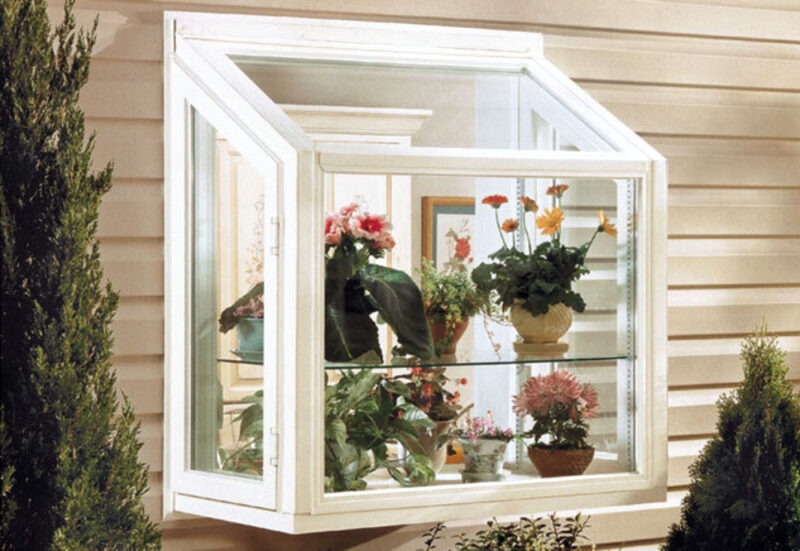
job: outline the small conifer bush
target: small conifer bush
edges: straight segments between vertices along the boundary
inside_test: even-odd
[[[0,469],[2,501],[0,508],[0,550],[148,550],[160,548],[160,535],[144,511],[141,498],[147,488],[147,466],[139,462],[139,427],[127,398],[120,408],[111,361],[112,334],[110,326],[119,298],[104,278],[96,235],[100,201],[111,185],[111,165],[92,173],[93,137],[85,138],[83,113],[78,106],[79,89],[86,83],[97,22],[89,32],[76,31],[72,0],[66,1],[64,21],[51,32],[46,0],[3,0],[0,21],[0,362],[2,373],[0,421]]]
[[[744,365],[744,381],[732,394],[721,397],[718,403],[718,435],[708,442],[700,456],[690,468],[691,484],[683,503],[681,521],[671,527],[664,551],[795,551],[800,550],[800,395],[794,393],[792,384],[786,380],[787,366],[775,338],[768,336],[763,324],[756,332],[744,340],[741,355]]]

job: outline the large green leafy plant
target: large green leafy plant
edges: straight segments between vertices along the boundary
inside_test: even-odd
[[[434,354],[432,338],[425,317],[420,290],[408,275],[396,269],[370,263],[370,259],[382,258],[394,245],[390,224],[383,215],[374,215],[362,210],[359,204],[353,203],[326,217],[325,239],[326,265],[325,296],[325,357],[327,361],[344,362],[362,359],[372,361],[383,357],[379,342],[377,325],[371,317],[375,313],[393,329],[399,344],[391,351],[396,355],[410,354],[426,360]]]
[[[517,301],[521,301],[522,307],[534,315],[546,314],[550,305],[562,303],[577,312],[584,312],[586,305],[584,298],[572,288],[573,283],[590,272],[585,263],[587,254],[597,234],[602,232],[614,237],[617,231],[602,211],[598,213],[599,222],[593,235],[587,242],[577,247],[563,245],[561,241],[561,225],[564,219],[564,214],[560,207],[561,197],[568,188],[568,184],[552,185],[547,194],[554,196],[555,205],[538,216],[535,221],[542,234],[552,238],[541,243],[534,249],[526,226],[526,214],[538,212],[538,206],[534,200],[527,197],[520,198],[523,213],[519,222],[515,219],[507,219],[500,223],[499,210],[509,199],[502,195],[489,195],[481,201],[494,209],[502,247],[488,257],[494,262],[482,263],[473,270],[472,278],[481,292],[494,295],[503,309],[508,309]],[[526,238],[528,253],[516,248],[516,233],[521,226]],[[504,234],[511,234],[512,244],[509,247]]]
[[[365,477],[376,469],[386,467],[393,478],[403,485],[426,485],[434,481],[435,474],[429,458],[423,455],[409,453],[404,460],[393,460],[389,458],[388,443],[402,437],[416,441],[419,429],[432,428],[433,424],[415,405],[398,399],[401,394],[406,392],[403,384],[385,378],[380,374],[365,369],[356,371],[343,371],[338,382],[326,386],[325,397],[325,492],[360,490],[366,487]]]
[[[3,1],[0,16],[0,352],[2,411],[0,415],[0,463],[3,467],[0,548],[9,550],[84,549],[123,550],[158,549],[160,533],[143,508],[142,497],[147,489],[147,466],[139,462],[139,425],[127,397],[120,406],[113,367],[111,323],[118,304],[118,296],[104,278],[97,235],[100,201],[111,185],[111,166],[92,172],[93,138],[85,135],[84,115],[78,105],[79,91],[87,81],[95,31],[76,31],[72,0],[66,3],[63,22],[51,33],[45,0]]]
[[[765,334],[767,329],[763,326],[744,340],[741,354],[744,364],[744,381],[734,392],[721,397],[718,403],[718,434],[706,444],[705,448],[690,469],[691,485],[683,502],[681,520],[671,528],[665,551],[694,550],[761,551],[800,550],[800,397],[786,379],[787,367],[776,339]]]

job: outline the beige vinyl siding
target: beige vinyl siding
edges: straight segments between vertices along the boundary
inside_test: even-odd
[[[121,387],[133,400],[142,423],[142,459],[150,464],[150,490],[145,499],[149,513],[161,519],[163,411],[163,119],[162,12],[168,9],[336,17],[542,31],[548,58],[668,158],[670,175],[668,264],[669,402],[669,502],[592,512],[592,538],[604,547],[643,551],[654,549],[678,514],[680,498],[688,482],[687,468],[716,426],[716,397],[734,387],[741,376],[737,343],[764,316],[789,351],[790,377],[800,383],[800,4],[794,0],[701,0],[689,1],[611,0],[409,1],[351,0],[195,0],[190,2],[78,0],[79,21],[87,24],[100,13],[99,41],[89,81],[81,96],[89,128],[97,131],[96,166],[115,159],[115,182],[101,209],[100,235],[107,274],[123,295],[115,323],[115,363]],[[417,549],[422,526],[293,537],[202,519],[169,521],[164,524],[165,550],[294,549]],[[451,535],[478,525],[478,521],[449,529]],[[60,2],[51,3],[53,17],[61,13]]]

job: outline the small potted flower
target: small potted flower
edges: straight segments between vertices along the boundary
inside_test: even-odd
[[[511,428],[501,428],[494,423],[491,411],[487,411],[486,415],[467,419],[465,428],[459,430],[459,439],[463,449],[465,467],[461,474],[463,482],[477,482],[502,480],[503,476],[502,472],[507,444],[516,436]]]
[[[447,445],[455,436],[455,425],[459,418],[467,412],[472,406],[463,407],[460,402],[461,394],[457,387],[468,384],[467,378],[451,379],[446,375],[446,367],[414,367],[407,372],[395,376],[388,380],[385,386],[397,396],[399,402],[411,404],[428,417],[434,426],[427,428],[422,428],[417,431],[417,438],[407,438],[401,434],[399,440],[408,451],[425,455],[430,458],[434,469],[437,473],[447,462]]]
[[[597,416],[598,396],[593,386],[587,383],[581,384],[575,375],[563,370],[557,370],[548,374],[530,377],[524,384],[519,395],[513,396],[513,409],[516,414],[530,416],[534,422],[532,428],[521,434],[522,438],[533,438],[533,442],[528,445],[528,456],[542,477],[578,475],[584,472],[593,459],[595,449],[587,443],[589,427],[586,421]]]
[[[419,272],[421,279],[421,288],[425,313],[431,329],[437,356],[455,354],[458,341],[464,334],[471,318],[483,310],[486,303],[485,294],[479,293],[465,270],[451,269],[438,271],[429,260],[423,258],[422,268]]]
[[[257,356],[263,353],[263,324],[264,312],[263,293],[264,285],[261,281],[251,288],[248,292],[238,299],[230,306],[223,310],[218,320],[220,332],[226,333],[235,327],[237,331],[238,348],[233,352],[243,357],[248,356]]]
[[[587,306],[584,300],[573,288],[573,283],[590,272],[586,265],[587,254],[598,233],[604,233],[612,237],[617,236],[617,230],[602,210],[598,212],[598,223],[590,239],[578,247],[564,245],[561,241],[561,228],[565,215],[560,206],[562,197],[569,188],[569,184],[556,184],[546,191],[553,199],[553,208],[546,208],[536,217],[539,207],[533,199],[524,196],[519,199],[523,212],[519,220],[510,218],[500,222],[500,209],[509,201],[506,196],[497,194],[484,197],[481,202],[494,209],[496,222],[502,245],[500,249],[489,255],[491,262],[482,263],[473,270],[472,277],[479,291],[493,296],[500,307],[510,312],[510,320],[523,340],[513,345],[518,353],[564,352],[568,345],[557,341],[572,325],[572,312],[583,312]],[[526,220],[528,213],[535,217],[535,224],[543,235],[550,238],[534,248],[531,241]],[[528,247],[517,246],[516,237],[519,229]]]

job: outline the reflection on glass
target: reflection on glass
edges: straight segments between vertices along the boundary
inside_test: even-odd
[[[468,69],[424,68],[301,61],[260,60],[255,62],[242,58],[233,60],[272,100],[285,106],[291,117],[296,106],[334,106],[352,110],[394,110],[394,117],[400,116],[403,109],[427,110],[427,119],[413,138],[414,146],[513,149],[558,149],[552,142],[550,128],[555,127],[560,133],[560,141],[583,151],[609,150],[613,149],[596,131],[588,126],[526,72],[477,71]],[[380,132],[379,128],[372,128],[370,132]]]
[[[196,470],[235,473],[250,476],[261,476],[263,461],[263,417],[262,366],[264,327],[264,178],[236,151],[228,140],[198,113],[194,112],[192,123],[193,145],[193,181],[194,193],[192,239],[193,258],[192,321],[192,388],[191,465]]]

